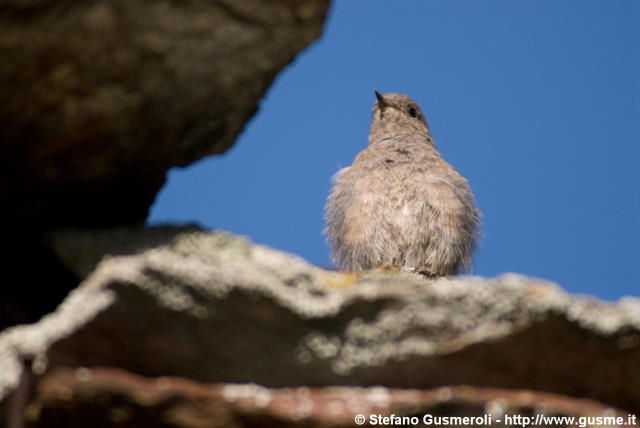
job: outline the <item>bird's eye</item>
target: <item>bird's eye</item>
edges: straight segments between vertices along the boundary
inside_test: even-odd
[[[411,117],[416,118],[417,116],[417,112],[415,108],[411,106],[408,111]]]

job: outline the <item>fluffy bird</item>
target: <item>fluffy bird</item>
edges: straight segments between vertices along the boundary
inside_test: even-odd
[[[437,151],[426,120],[419,106],[406,95],[391,93],[383,96],[375,90],[377,100],[374,106],[368,147],[358,154],[352,166],[339,170],[333,179],[334,185],[328,198],[325,210],[326,227],[324,232],[331,247],[333,261],[344,270],[354,272],[387,267],[419,272],[429,276],[449,275],[472,270],[472,256],[478,240],[480,214],[468,182]]]

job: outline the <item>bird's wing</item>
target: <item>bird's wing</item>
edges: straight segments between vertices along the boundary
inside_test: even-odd
[[[336,184],[340,179],[347,171],[351,167],[346,167],[341,169],[332,176],[331,180],[332,184]]]

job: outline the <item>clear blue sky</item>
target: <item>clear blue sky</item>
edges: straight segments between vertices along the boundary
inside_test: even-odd
[[[294,254],[322,266],[332,266],[323,234],[323,209],[330,187],[330,177],[340,168],[348,165],[366,145],[375,91],[406,93],[419,103],[427,118],[437,146],[443,157],[469,180],[483,214],[483,242],[475,257],[475,274],[490,277],[509,271],[552,280],[571,292],[591,294],[610,300],[640,292],[640,1],[592,0],[552,1],[408,1],[338,0],[333,3],[323,37],[296,58],[279,76],[262,101],[260,109],[231,150],[225,155],[208,158],[187,168],[172,170],[150,213],[148,224],[195,222],[208,229],[223,229]]]

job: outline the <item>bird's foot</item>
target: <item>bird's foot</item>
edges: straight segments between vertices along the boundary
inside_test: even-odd
[[[421,270],[417,272],[420,274],[428,278],[436,278],[438,275],[430,271],[425,270]]]
[[[380,266],[374,270],[377,272],[384,272],[397,271],[401,271],[402,269],[401,267],[391,264],[385,264],[381,266]]]

